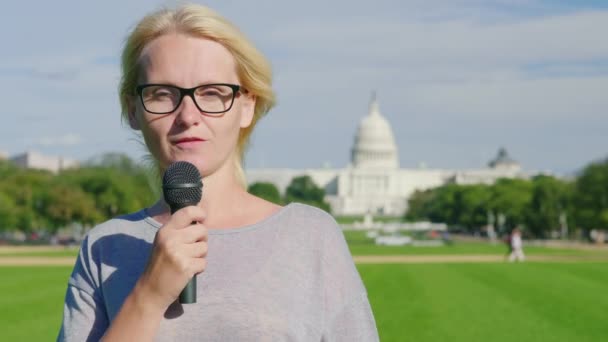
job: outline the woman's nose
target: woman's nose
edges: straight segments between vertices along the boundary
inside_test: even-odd
[[[176,111],[178,111],[176,120],[182,125],[187,127],[189,126],[196,125],[200,122],[202,114],[196,105],[193,99],[189,96],[184,96],[182,102]]]

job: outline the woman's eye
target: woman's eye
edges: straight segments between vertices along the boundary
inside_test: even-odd
[[[217,96],[222,95],[216,90],[205,90],[199,95],[204,96]]]
[[[172,92],[166,91],[155,91],[152,95],[152,97],[157,98],[162,98],[173,97],[173,96]]]
[[[158,96],[167,96],[171,95],[171,92],[164,90],[159,90],[155,92],[155,95]]]

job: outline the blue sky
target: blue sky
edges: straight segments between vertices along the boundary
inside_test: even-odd
[[[608,4],[604,1],[461,0],[363,1],[221,1],[203,2],[236,23],[270,59],[274,69],[278,106],[257,126],[246,162],[248,167],[318,167],[327,163],[339,168],[347,164],[358,123],[367,112],[372,89],[377,91],[381,111],[392,124],[403,167],[417,167],[421,162],[436,168],[482,168],[502,145],[528,170],[551,170],[558,173],[572,173],[591,161],[608,156],[608,45],[604,36],[608,30]],[[10,155],[30,150],[84,160],[105,152],[125,152],[138,160],[145,153],[133,132],[121,124],[116,88],[119,76],[118,59],[123,39],[141,16],[163,5],[173,5],[176,1],[109,1],[86,3],[82,1],[25,2],[12,1],[4,5],[0,17],[0,99],[1,103],[0,150]]]

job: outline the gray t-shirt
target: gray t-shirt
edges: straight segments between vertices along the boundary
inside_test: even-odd
[[[209,229],[207,263],[205,271],[197,276],[197,303],[180,305],[176,302],[169,307],[160,325],[157,336],[157,341],[375,341],[379,339],[374,319],[365,288],[355,266],[341,230],[332,217],[323,211],[307,205],[294,203],[281,208],[278,212],[258,223],[244,227],[228,229]],[[92,229],[83,242],[72,274],[68,282],[63,319],[58,341],[98,341],[119,311],[122,304],[145,268],[155,235],[161,224],[149,216],[145,209],[135,213],[110,220]]]

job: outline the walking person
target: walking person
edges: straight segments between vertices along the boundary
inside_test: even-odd
[[[515,227],[512,232],[509,239],[510,243],[510,253],[508,259],[510,262],[521,261],[523,262],[525,260],[525,256],[523,250],[523,244],[521,234],[521,230],[517,227]]]

